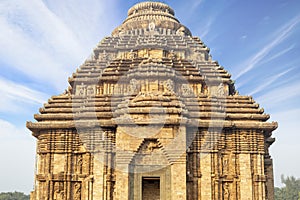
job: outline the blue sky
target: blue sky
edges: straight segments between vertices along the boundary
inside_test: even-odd
[[[103,37],[109,35],[126,17],[128,8],[141,1],[134,0],[130,1],[118,0],[89,0],[85,1],[77,0],[0,0],[0,9],[0,110],[0,192],[18,190],[29,194],[33,187],[33,183],[35,159],[35,140],[25,126],[25,122],[33,119],[33,114],[52,96],[63,92],[68,86],[67,79],[84,61],[91,54],[92,50]],[[199,36],[211,50],[212,57],[228,70],[232,75],[240,94],[247,95],[252,95],[271,117],[271,121],[278,121],[279,127],[273,134],[277,141],[271,146],[271,153],[274,160],[275,178],[275,185],[280,185],[280,174],[293,175],[300,178],[300,144],[300,135],[298,125],[300,121],[300,18],[300,1],[294,0],[266,0],[262,1],[256,0],[247,1],[233,0],[220,0],[216,1],[200,0],[173,1],[167,0],[162,1],[170,5],[175,11],[177,18],[192,31],[194,36]]]

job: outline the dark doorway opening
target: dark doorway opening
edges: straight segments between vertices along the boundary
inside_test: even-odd
[[[158,177],[143,177],[142,180],[142,200],[160,200],[160,178]]]

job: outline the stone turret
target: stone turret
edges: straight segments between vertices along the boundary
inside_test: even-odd
[[[182,35],[191,35],[190,30],[180,23],[178,19],[175,18],[175,14],[174,10],[167,5],[163,3],[157,2],[145,2],[134,5],[128,12],[128,16],[121,26],[115,29],[112,34],[114,36],[125,34],[133,31],[137,31],[142,34],[148,31],[157,32],[164,32],[162,31],[171,32],[176,32]]]

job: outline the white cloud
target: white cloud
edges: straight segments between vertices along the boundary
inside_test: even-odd
[[[255,87],[257,88],[248,94],[251,95],[251,96],[261,91],[269,86],[281,77],[285,75],[292,70],[294,69],[292,68],[290,68],[283,72],[275,75],[265,80],[265,82],[261,84],[257,87]]]
[[[296,25],[300,22],[300,16],[298,16],[292,19],[281,27],[276,31],[275,32],[275,36],[271,42],[263,47],[263,48],[254,55],[249,60],[241,65],[246,67],[239,67],[239,69],[244,69],[240,71],[236,77],[236,79],[237,79],[248,72],[249,71],[256,67],[258,64],[260,62],[267,56],[272,49],[281,43],[286,39],[288,38],[290,34],[293,30]],[[276,58],[275,56],[273,59]]]
[[[273,108],[280,106],[284,106],[285,101],[296,97],[300,95],[300,82],[298,81],[295,82],[291,82],[287,85],[277,88],[274,89],[269,92],[267,92],[261,96],[260,95],[257,99],[257,101],[264,105],[268,105],[268,107]]]
[[[208,17],[205,21],[204,27],[203,25],[199,30],[200,31],[196,31],[200,34],[200,38],[203,40],[207,35],[209,35],[211,28],[217,16],[213,17]]]
[[[0,112],[13,112],[13,113],[25,111],[26,105],[24,108],[24,103],[25,105],[40,104],[45,103],[48,97],[48,95],[38,91],[31,89],[27,87],[0,77],[0,92],[2,95],[0,99]]]
[[[64,9],[69,9],[74,11],[59,17],[45,5],[42,1],[36,0],[30,0],[26,1],[18,0],[5,0],[0,2],[0,25],[1,29],[0,36],[0,46],[5,47],[0,49],[0,58],[11,67],[40,82],[45,82],[50,83],[61,92],[67,85],[67,78],[75,68],[81,64],[91,52],[91,42],[86,44],[88,40],[93,41],[96,46],[95,37],[103,32],[100,28],[94,29],[92,23],[99,24],[97,27],[101,27],[101,20],[112,21],[108,19],[109,15],[100,19],[98,13],[98,17],[92,16],[97,12],[103,14],[108,5],[111,7],[112,3],[103,2],[96,4],[97,6],[89,12],[83,8],[93,8],[93,4],[91,5],[69,2],[69,4],[65,4],[57,2],[55,9],[70,5],[73,5]],[[97,18],[89,23],[87,22],[87,18],[92,19]],[[99,6],[102,7],[101,11],[97,10]],[[71,19],[66,21],[63,17]],[[76,12],[77,16],[74,16]]]
[[[9,191],[20,191],[24,192],[28,194],[30,190],[32,190],[34,174],[34,168],[35,146],[35,139],[31,136],[30,132],[23,127],[16,127],[11,123],[4,120],[0,119],[0,156],[1,160],[0,171],[0,175],[1,179],[0,184],[0,192]]]
[[[280,51],[272,56],[269,56],[271,57],[265,59],[261,62],[259,63],[262,64],[263,64],[271,61],[276,59],[277,58],[282,56],[292,50],[295,46],[293,43],[293,45],[289,46],[291,47],[285,48],[281,51]]]
[[[242,35],[244,36],[241,36],[242,41],[243,40],[247,39],[248,36],[246,35]]]
[[[62,21],[69,27],[80,41],[83,44],[88,47],[94,47],[98,41],[98,40],[102,39],[104,35],[109,35],[113,31],[112,29],[118,25],[120,25],[115,23],[120,23],[116,18],[118,15],[118,9],[116,9],[116,1],[109,1],[89,0],[85,1],[77,0],[63,0],[65,1],[57,0],[44,0],[45,3],[50,10]],[[107,10],[114,10],[114,13],[107,12]]]
[[[198,8],[204,1],[205,0],[198,0],[194,1],[191,7],[191,10],[194,10]]]
[[[20,134],[22,131],[18,129],[10,123],[9,122],[2,119],[0,119],[0,137],[2,138],[10,134]]]
[[[31,105],[35,105],[43,103],[49,98],[49,95],[31,88],[27,85],[23,85],[22,74],[33,84],[41,84],[39,88],[43,88],[43,84],[52,86],[61,91],[67,86],[67,78],[74,69],[83,62],[90,53],[92,48],[97,45],[98,40],[102,39],[104,33],[111,32],[110,28],[115,27],[110,25],[116,21],[114,15],[118,15],[118,10],[110,8],[115,5],[116,1],[100,1],[96,0],[82,1],[78,0],[58,1],[52,0],[48,3],[38,0],[0,0],[0,25],[1,29],[0,34],[0,59],[1,63],[6,63],[5,71],[9,70],[10,74],[17,72],[21,82],[16,82],[5,79],[4,73],[0,75],[0,92],[2,95],[0,99],[0,112],[3,114],[0,119],[0,156],[1,160],[0,171],[0,192],[9,191],[20,191],[28,193],[32,190],[34,174],[35,140],[31,135],[29,130],[25,129],[25,118],[23,127],[14,126],[18,118],[20,118],[20,112],[25,112]],[[14,119],[4,113],[17,114],[19,115]],[[11,122],[4,120],[4,118],[13,120]],[[115,12],[107,12],[107,10],[114,10]]]

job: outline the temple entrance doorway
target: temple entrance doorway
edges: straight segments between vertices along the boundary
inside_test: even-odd
[[[160,200],[160,178],[158,177],[143,177],[142,180],[142,200]]]

